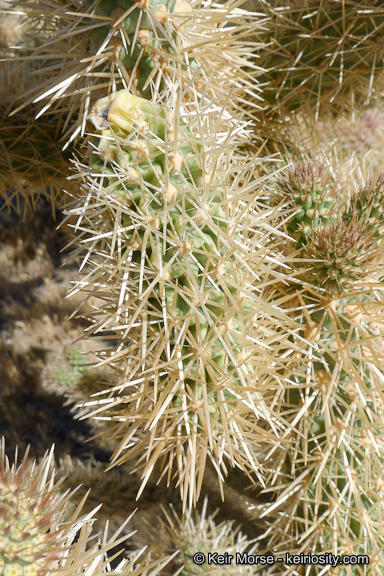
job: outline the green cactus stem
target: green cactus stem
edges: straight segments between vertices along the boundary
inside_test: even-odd
[[[331,175],[324,165],[310,162],[299,162],[286,170],[285,174],[277,179],[273,196],[274,203],[282,202],[288,203],[289,207],[295,209],[295,213],[288,223],[287,230],[301,245],[306,244],[314,229],[322,227],[332,220],[332,210],[335,198],[335,182]]]
[[[383,511],[381,482],[384,466],[384,450],[380,439],[383,433],[383,371],[384,351],[382,319],[383,307],[378,290],[382,290],[383,269],[381,244],[383,176],[372,179],[358,192],[353,194],[344,210],[330,223],[319,223],[301,245],[300,253],[309,261],[309,269],[299,264],[303,269],[300,277],[306,281],[306,287],[291,293],[290,306],[304,327],[299,334],[308,344],[303,344],[302,364],[293,374],[285,395],[284,406],[291,423],[289,438],[293,445],[276,456],[274,478],[282,481],[268,490],[276,496],[275,502],[266,507],[262,515],[277,513],[276,522],[270,533],[279,551],[292,551],[317,554],[364,554],[370,557],[369,566],[356,565],[348,569],[339,566],[336,573],[346,575],[375,575],[383,564]],[[303,572],[307,575],[320,574],[322,568],[307,566]],[[295,573],[292,567],[286,574]]]
[[[121,44],[118,58],[125,69],[136,75],[135,85],[139,93],[145,97],[151,97],[152,91],[150,85],[151,81],[156,85],[156,76],[161,81],[161,69],[167,66],[176,68],[175,50],[177,39],[177,25],[172,29],[167,29],[167,21],[172,14],[182,15],[186,23],[178,26],[188,25],[188,16],[192,11],[191,5],[184,0],[165,0],[161,2],[154,0],[144,0],[138,3],[132,1],[102,0],[96,8],[96,13],[106,17],[108,24],[96,29],[93,33],[94,38],[101,43],[108,39],[112,29],[111,24],[121,18],[126,42]],[[91,0],[87,3],[90,9],[95,4]]]
[[[49,109],[52,113],[69,115],[63,129],[73,124],[66,136],[72,141],[85,130],[85,119],[90,111],[90,102],[116,90],[127,89],[136,95],[157,101],[165,91],[179,84],[186,100],[193,100],[197,93],[208,104],[215,101],[218,108],[226,107],[243,115],[243,101],[248,100],[251,116],[260,106],[260,97],[256,79],[261,70],[251,60],[252,51],[256,43],[246,39],[245,31],[251,22],[256,28],[262,24],[256,15],[238,8],[238,3],[231,0],[223,10],[212,3],[190,3],[184,0],[146,0],[136,3],[129,1],[91,1],[73,0],[69,3],[62,0],[43,0],[37,4],[34,0],[26,0],[16,3],[15,10],[24,11],[32,22],[51,21],[51,14],[55,13],[55,22],[51,27],[51,36],[37,51],[31,50],[30,58],[41,58],[44,53],[49,60],[50,79],[26,94],[26,103],[45,101],[43,112]]]
[[[115,385],[113,398],[86,403],[97,413],[118,406],[112,420],[123,422],[118,433],[121,442],[113,458],[118,464],[131,456],[126,443],[137,430],[141,430],[132,453],[148,452],[144,475],[146,481],[160,453],[169,454],[168,470],[170,475],[175,451],[181,454],[178,466],[184,502],[188,493],[193,502],[199,491],[194,474],[202,478],[206,457],[216,464],[227,454],[233,464],[260,472],[248,440],[256,431],[260,438],[270,436],[262,432],[258,422],[265,419],[276,430],[264,393],[272,398],[277,382],[278,351],[285,346],[285,336],[274,331],[274,324],[289,326],[289,321],[263,297],[263,285],[260,278],[266,265],[270,284],[279,261],[274,260],[271,230],[275,230],[275,241],[280,242],[278,231],[273,228],[275,213],[258,201],[255,190],[257,183],[244,155],[232,158],[222,131],[227,124],[218,125],[216,113],[177,114],[171,100],[168,106],[154,104],[122,90],[99,101],[94,107],[91,117],[98,134],[91,145],[90,168],[79,163],[80,177],[89,179],[84,191],[92,199],[83,238],[103,258],[87,275],[90,284],[100,285],[100,296],[106,303],[94,317],[92,330],[94,334],[113,329],[122,339],[115,353],[106,358],[116,370],[120,383]],[[97,221],[93,216],[93,202],[99,206]],[[240,123],[233,146],[242,137]],[[158,438],[152,437],[156,430],[163,430]],[[260,210],[268,215],[265,220],[258,215]],[[220,141],[225,143],[223,155]]]

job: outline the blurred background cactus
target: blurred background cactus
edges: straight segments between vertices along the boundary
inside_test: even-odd
[[[26,0],[0,3],[1,103],[1,136],[0,359],[4,371],[0,392],[0,431],[5,437],[0,460],[0,492],[5,521],[0,538],[1,575],[59,572],[163,575],[256,574],[373,576],[384,572],[383,447],[383,221],[384,207],[382,82],[384,11],[378,1],[361,0],[212,2],[101,0]],[[196,552],[272,554],[283,559],[273,565],[198,565],[192,558]],[[284,554],[353,555],[351,565],[290,565]],[[4,452],[28,446],[39,463],[10,464]],[[53,476],[53,440],[56,445],[58,480]],[[101,537],[97,542],[90,536],[93,527]]]
[[[138,562],[139,554],[131,554],[130,558],[119,563],[116,571],[112,571],[108,560],[107,552],[126,539],[117,537],[127,520],[112,537],[108,538],[105,530],[102,540],[93,543],[91,536],[94,516],[100,505],[87,515],[80,516],[85,499],[70,513],[70,499],[73,494],[68,491],[64,494],[60,493],[60,481],[55,483],[55,472],[52,466],[53,448],[44,458],[38,466],[25,455],[22,461],[19,465],[16,457],[12,466],[5,454],[5,444],[3,438],[0,456],[0,515],[0,567],[2,575],[17,574],[21,575],[42,574],[98,574],[102,573],[155,575],[158,570],[150,570],[154,568],[160,569],[172,559],[174,555],[152,562],[147,558]]]
[[[336,0],[307,0],[303,2],[296,0],[289,1],[283,4],[277,0],[259,0],[255,5],[269,17],[268,32],[265,38],[269,43],[260,61],[260,65],[266,70],[265,75],[266,86],[265,95],[273,111],[289,111],[307,107],[318,113],[321,108],[331,108],[334,113],[345,108],[353,108],[354,104],[367,104],[376,90],[375,81],[380,80],[383,70],[384,44],[383,40],[384,14],[382,3],[378,0],[361,1],[349,0],[344,2]]]

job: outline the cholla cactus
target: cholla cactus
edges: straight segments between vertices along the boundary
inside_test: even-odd
[[[238,8],[238,3],[231,1],[222,7],[210,2],[188,2],[181,0],[126,2],[98,0],[94,1],[74,0],[70,2],[43,0],[37,4],[32,0],[15,3],[15,11],[24,11],[31,21],[38,23],[55,15],[54,27],[50,39],[30,56],[32,60],[46,54],[49,59],[50,78],[33,92],[26,102],[45,101],[44,109],[69,111],[71,139],[84,132],[92,101],[116,90],[127,89],[134,94],[151,98],[156,102],[164,88],[171,89],[175,82],[180,82],[184,97],[194,99],[197,93],[202,101],[215,102],[218,108],[232,108],[240,110],[245,98],[253,103],[253,111],[259,107],[259,97],[254,77],[260,74],[259,68],[249,59],[257,43],[245,40],[250,26],[259,27],[260,17]]]
[[[8,206],[20,211],[23,204],[25,209],[34,209],[40,198],[48,198],[54,209],[63,204],[64,200],[63,188],[69,168],[69,153],[63,151],[60,143],[61,129],[65,120],[59,116],[46,116],[39,122],[34,121],[39,109],[36,105],[31,105],[16,113],[12,114],[22,102],[24,92],[37,86],[45,78],[39,72],[40,61],[20,63],[16,57],[8,61],[0,62],[1,83],[0,90],[0,120],[2,128],[0,138],[0,195]],[[40,34],[43,39],[45,34],[41,29]]]
[[[287,229],[290,234],[299,241],[300,245],[305,244],[311,236],[313,231],[326,225],[332,218],[332,212],[335,196],[335,181],[324,165],[307,162],[299,162],[293,167],[288,168],[284,177],[278,177],[273,202],[288,202],[289,207],[295,209],[295,213],[289,221]]]
[[[233,128],[220,126],[216,113],[184,111],[178,99],[165,105],[155,105],[124,90],[102,100],[94,107],[93,120],[101,135],[93,144],[90,169],[79,163],[80,177],[88,180],[84,190],[88,206],[85,212],[83,200],[75,211],[85,246],[90,245],[85,261],[92,262],[90,271],[77,287],[100,297],[106,303],[93,314],[92,332],[101,334],[112,329],[122,339],[119,347],[110,357],[104,356],[117,371],[120,379],[103,400],[87,403],[98,407],[91,414],[116,410],[110,417],[117,423],[113,437],[121,439],[113,460],[120,463],[138,453],[143,466],[144,486],[157,459],[162,458],[169,478],[177,471],[185,504],[189,493],[190,503],[198,496],[207,457],[226,473],[225,456],[234,465],[250,469],[262,475],[255,452],[257,445],[271,434],[261,430],[265,424],[277,435],[280,425],[275,422],[274,410],[264,398],[280,394],[279,370],[285,363],[277,357],[285,349],[290,321],[263,296],[263,282],[269,285],[280,275],[274,253],[279,244],[278,231],[273,225],[277,213],[258,201],[254,168],[247,166],[247,156],[230,156],[228,141]],[[242,136],[241,123],[233,136],[233,147]],[[285,325],[287,335],[280,328]]]
[[[56,368],[52,373],[52,378],[55,387],[71,398],[76,400],[87,398],[94,393],[101,391],[103,387],[100,381],[101,375],[95,371],[91,370],[87,364],[87,356],[76,346],[69,346],[66,351],[66,358],[67,366]]]
[[[263,477],[248,438],[257,432],[261,438],[270,438],[270,432],[262,433],[262,426],[269,426],[277,438],[281,424],[274,421],[273,397],[280,380],[278,353],[285,345],[280,324],[290,324],[288,318],[263,297],[264,279],[269,286],[280,274],[274,252],[278,231],[272,226],[276,215],[255,198],[255,168],[245,154],[233,160],[235,148],[247,140],[247,124],[235,118],[245,89],[251,96],[250,83],[254,67],[248,60],[249,48],[242,45],[243,24],[237,19],[248,15],[228,4],[224,10],[208,5],[191,10],[189,6],[179,3],[154,7],[148,4],[124,4],[123,10],[113,2],[96,2],[88,8],[75,0],[69,12],[67,4],[57,3],[56,19],[51,19],[53,4],[26,2],[17,6],[38,23],[46,10],[49,21],[60,30],[32,55],[42,59],[65,39],[64,62],[68,64],[68,30],[72,41],[79,34],[73,64],[65,67],[65,79],[53,78],[51,86],[37,97],[37,101],[48,97],[47,110],[70,91],[70,115],[79,113],[79,122],[72,135],[73,139],[84,127],[90,99],[99,86],[99,79],[107,72],[110,91],[122,85],[149,96],[147,87],[156,103],[151,103],[124,90],[102,99],[90,115],[102,137],[94,142],[89,168],[77,163],[89,203],[89,214],[80,207],[81,242],[97,234],[85,259],[97,265],[91,272],[91,283],[98,282],[99,273],[105,286],[98,294],[107,304],[95,314],[92,331],[103,333],[107,326],[121,334],[121,344],[110,360],[120,377],[112,392],[120,390],[120,394],[101,402],[109,417],[122,423],[113,435],[121,440],[113,459],[119,462],[138,452],[145,459],[143,487],[160,455],[166,462],[166,474],[171,478],[176,460],[184,502],[194,502],[200,490],[206,458],[212,459],[220,474],[226,473],[225,457],[234,465],[249,468]],[[103,39],[93,37],[89,48],[88,20]],[[128,397],[121,392],[134,386],[137,392]],[[129,58],[136,60],[130,74],[126,68]],[[133,84],[138,70],[145,82]],[[95,221],[94,202],[101,208]],[[138,440],[138,445],[129,451],[125,449]],[[170,93],[174,100],[166,110]],[[90,286],[88,277],[80,286]],[[103,221],[99,235],[100,216]]]
[[[53,447],[38,466],[28,460],[27,452],[20,464],[15,463],[11,466],[5,454],[5,444],[3,439],[0,451],[0,576],[21,576],[58,575],[71,576],[101,574],[127,575],[131,573],[154,576],[173,556],[165,560],[150,562],[148,558],[138,565],[138,554],[133,554],[129,560],[123,560],[115,571],[111,571],[106,552],[127,538],[117,539],[122,527],[108,540],[106,531],[101,541],[93,543],[91,537],[94,515],[100,506],[85,516],[80,515],[86,496],[82,500],[71,515],[68,511],[72,494],[67,491],[64,495],[60,493],[60,481],[55,483],[52,465]]]
[[[198,576],[202,574],[212,576],[240,576],[261,574],[265,575],[275,573],[272,562],[274,557],[269,553],[262,554],[258,545],[251,541],[234,526],[234,522],[216,522],[217,511],[211,515],[207,514],[207,499],[205,499],[201,513],[190,510],[180,518],[172,508],[164,510],[165,520],[161,519],[154,529],[153,525],[148,527],[147,535],[155,555],[162,556],[175,550],[180,551],[172,564],[168,565],[164,575],[172,574],[170,570],[179,568],[179,575],[184,576]],[[210,560],[210,555],[217,559],[221,556],[226,563],[216,564]],[[251,563],[247,564],[244,560],[254,556],[258,557],[257,565]],[[157,535],[160,530],[163,537],[163,544],[159,543]],[[239,560],[240,556],[243,560],[243,565]],[[262,564],[259,557],[263,558]]]
[[[384,11],[380,0],[326,0],[319,3],[317,0],[309,0],[304,3],[299,0],[291,0],[283,5],[279,0],[260,0],[255,4],[270,18],[268,39],[271,41],[258,63],[267,71],[264,78],[268,83],[264,94],[270,102],[272,111],[296,110],[307,105],[313,110],[318,112],[323,105],[337,111],[353,105],[353,101],[369,99],[374,89],[376,81],[383,69],[384,44],[383,40],[384,18]]]
[[[68,213],[77,217],[75,258],[83,253],[87,274],[74,288],[84,293],[84,302],[95,298],[89,333],[112,339],[116,347],[99,353],[100,361],[115,371],[111,386],[83,404],[91,415],[112,422],[109,439],[118,442],[112,464],[134,459],[143,479],[140,493],[159,462],[161,476],[178,479],[184,506],[195,504],[203,484],[206,461],[212,461],[221,482],[231,464],[258,478],[276,498],[264,511],[279,515],[268,533],[276,550],[371,554],[370,573],[383,567],[382,442],[383,370],[382,307],[382,178],[355,194],[345,192],[321,165],[301,164],[276,183],[273,202],[268,204],[254,156],[248,155],[251,126],[243,119],[253,117],[257,104],[243,111],[244,100],[258,99],[253,79],[260,73],[249,57],[256,45],[242,40],[255,18],[230,1],[223,5],[115,0],[19,2],[17,8],[50,33],[32,52],[29,61],[51,59],[39,72],[52,75],[27,95],[27,102],[58,115],[57,129],[72,141],[85,132],[87,116],[93,121],[89,152],[75,162],[81,187],[76,207]],[[258,2],[271,17],[272,43],[266,51],[266,93],[273,96],[272,112],[302,109],[318,114],[326,100],[337,113],[372,96],[382,67],[384,14],[377,2],[307,2],[304,7],[293,0],[283,11],[277,2]],[[198,571],[190,564],[191,548],[179,538],[185,527],[176,521],[169,532],[183,547],[187,573]],[[98,550],[101,569],[107,571],[107,558]],[[290,263],[295,273],[285,274]],[[192,536],[192,525],[183,533]],[[85,567],[92,574],[93,562]]]
[[[381,240],[383,177],[372,180],[350,200],[349,205],[334,221],[314,226],[300,252],[307,262],[297,264],[304,287],[292,294],[290,303],[304,325],[301,335],[310,343],[305,348],[307,360],[293,376],[285,398],[285,411],[291,422],[290,440],[293,444],[285,453],[275,456],[273,476],[277,486],[268,490],[276,492],[276,502],[266,507],[263,515],[281,510],[270,534],[278,549],[291,553],[294,546],[297,552],[370,555],[370,566],[356,566],[351,573],[340,568],[342,574],[377,574],[383,564],[383,516],[381,479],[384,467],[384,455],[382,443],[383,367],[384,351],[380,278],[384,275]],[[310,574],[312,569],[308,565],[303,573]],[[296,169],[302,173],[301,165]]]

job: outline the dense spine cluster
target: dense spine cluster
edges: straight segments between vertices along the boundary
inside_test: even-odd
[[[379,0],[349,0],[345,1],[323,0],[308,0],[304,2],[297,0],[291,0],[283,5],[279,0],[266,1],[258,0],[255,5],[269,17],[268,25],[269,29],[268,38],[270,42],[260,60],[259,64],[266,70],[265,77],[267,84],[265,95],[270,105],[270,110],[274,113],[281,111],[287,112],[306,107],[317,112],[321,109],[331,106],[334,111],[339,111],[348,106],[353,107],[353,98],[366,102],[374,92],[374,84],[383,70],[384,44],[383,40],[384,20],[384,10]]]
[[[281,327],[285,325],[288,333],[291,322],[264,294],[267,285],[281,278],[275,254],[281,241],[274,223],[278,217],[257,195],[258,182],[244,155],[228,159],[229,145],[223,155],[221,142],[229,140],[231,126],[226,134],[215,113],[183,111],[170,100],[168,104],[155,105],[122,90],[98,102],[90,116],[100,135],[91,145],[90,168],[84,191],[88,207],[85,213],[83,201],[72,213],[79,215],[78,226],[84,236],[83,243],[101,256],[78,286],[106,302],[93,316],[92,333],[114,330],[121,340],[116,352],[100,358],[115,367],[120,380],[101,402],[96,399],[87,403],[96,414],[116,408],[110,419],[120,422],[113,436],[122,439],[113,459],[120,462],[139,452],[147,453],[143,476],[146,482],[157,459],[168,457],[165,466],[169,479],[177,470],[184,500],[194,501],[199,493],[207,457],[226,472],[225,458],[235,465],[263,474],[257,462],[256,447],[272,433],[263,431],[264,425],[271,429],[274,438],[281,428],[270,402],[279,391],[280,370],[285,364],[278,356],[286,345]],[[242,138],[240,124],[232,141]],[[140,441],[132,442],[137,433]]]
[[[17,3],[17,11],[23,11],[32,22],[49,21],[53,12],[55,17],[50,39],[31,53],[30,60],[49,58],[48,67],[42,65],[42,71],[47,70],[50,74],[46,81],[31,91],[26,102],[43,102],[42,112],[48,111],[61,116],[64,112],[66,119],[61,128],[71,142],[86,130],[86,119],[95,100],[121,89],[128,89],[131,93],[159,102],[164,89],[172,90],[178,82],[184,100],[194,100],[198,94],[202,102],[213,103],[220,109],[226,109],[231,116],[236,109],[242,115],[242,104],[246,101],[250,106],[250,115],[260,108],[260,97],[256,79],[261,69],[251,61],[252,52],[258,45],[256,41],[247,40],[249,27],[259,28],[263,20],[256,15],[238,8],[236,2],[231,1],[220,7],[211,2],[187,2],[183,0],[171,0],[167,2],[97,1],[72,0],[68,3],[60,0],[36,2],[29,0]]]
[[[61,493],[60,488],[62,481],[55,482],[55,472],[52,465],[53,457],[53,448],[38,465],[30,460],[27,453],[19,465],[16,458],[12,466],[5,454],[5,444],[3,439],[0,450],[0,576],[34,576],[63,574],[63,576],[105,574],[125,576],[129,574],[153,576],[173,557],[152,562],[147,558],[138,562],[139,554],[133,554],[129,560],[122,560],[116,570],[111,570],[107,556],[107,552],[127,538],[117,538],[123,526],[108,540],[106,531],[101,540],[94,542],[91,533],[98,506],[90,513],[80,516],[86,495],[74,510],[71,506],[72,492]]]
[[[107,365],[112,377],[105,389],[93,381],[80,383],[87,370],[80,362],[70,375],[84,415],[108,422],[101,434],[114,446],[111,466],[130,461],[141,476],[140,496],[152,475],[179,486],[186,517],[169,514],[162,526],[173,546],[181,550],[180,564],[168,566],[169,573],[199,574],[192,555],[215,545],[243,551],[253,543],[229,535],[232,524],[215,525],[204,509],[199,521],[200,541],[191,511],[203,488],[207,462],[216,471],[221,489],[230,466],[239,468],[271,498],[257,512],[269,527],[261,538],[271,553],[369,554],[369,565],[325,570],[348,576],[383,574],[384,410],[383,269],[384,177],[371,174],[371,143],[380,150],[380,97],[384,49],[384,11],[378,0],[255,1],[256,14],[245,11],[235,2],[156,0],[23,0],[6,12],[25,20],[34,41],[12,56],[24,72],[31,66],[42,81],[31,84],[24,99],[5,98],[6,128],[1,150],[7,170],[3,188],[6,204],[12,205],[21,193],[33,203],[35,182],[40,195],[56,184],[68,167],[68,155],[56,141],[83,144],[74,158],[67,221],[74,231],[73,259],[82,258],[82,276],[74,282],[72,293],[81,293],[80,311],[88,322],[88,334],[110,343],[95,354],[100,365]],[[0,543],[0,576],[39,574],[42,564],[71,576],[78,570],[109,572],[106,542],[86,552],[88,515],[84,520],[78,540],[71,523],[60,529],[67,497],[55,497],[53,479],[44,503],[40,491],[45,491],[49,457],[37,469],[38,475],[8,467],[3,457],[0,472],[7,514],[11,518],[20,491],[40,494],[36,515],[55,524],[41,531],[33,516],[29,538],[16,515]],[[84,566],[66,567],[61,555],[62,548],[84,552]],[[214,575],[272,573],[280,567],[237,571],[233,567],[209,571]],[[263,158],[254,143],[271,134],[276,155]],[[324,574],[324,568],[287,566],[285,576]],[[120,565],[119,574],[141,573],[135,556]],[[156,561],[142,566],[145,574],[167,573]],[[289,164],[278,177],[274,168],[279,160]],[[50,543],[57,537],[55,552],[61,557],[51,558]],[[20,513],[29,527],[28,510],[20,505]],[[266,101],[263,115],[260,110],[260,89]],[[14,138],[18,128],[30,139]],[[14,126],[7,116],[14,105]],[[31,115],[44,116],[37,125]],[[315,146],[316,132],[324,132]],[[370,99],[377,108],[365,108]]]
[[[291,424],[290,440],[292,444],[287,451],[275,455],[274,485],[268,492],[275,492],[275,500],[261,514],[278,513],[271,536],[277,547],[288,552],[294,541],[298,553],[354,555],[365,554],[370,557],[369,567],[355,566],[352,574],[376,574],[382,565],[382,492],[383,450],[380,439],[383,432],[383,370],[384,349],[382,337],[380,286],[378,280],[383,276],[381,239],[383,178],[371,181],[351,198],[348,206],[338,211],[336,219],[312,226],[302,245],[299,255],[306,257],[297,264],[303,284],[301,289],[291,289],[291,305],[303,326],[301,336],[309,343],[304,346],[305,360],[293,374],[284,399],[284,409]],[[281,194],[286,194],[286,201],[292,205],[295,200],[287,193],[303,172],[303,164],[291,169],[276,187]],[[308,178],[302,189],[311,188],[314,179]],[[305,574],[317,573],[314,568],[306,567]],[[293,218],[292,225],[299,229],[301,223]]]
[[[247,556],[258,557],[260,553],[260,549],[257,543],[251,541],[231,522],[218,522],[216,518],[219,511],[217,510],[210,516],[207,512],[208,499],[205,499],[201,513],[190,510],[182,517],[178,516],[174,509],[170,507],[164,510],[165,518],[161,518],[155,528],[164,533],[169,550],[179,550],[180,552],[164,573],[165,576],[172,574],[178,569],[182,576],[198,576],[207,574],[211,576],[249,576],[257,574],[267,575],[273,572],[265,560],[260,564],[247,563]],[[164,556],[161,544],[157,541],[153,527],[148,526],[148,538],[156,555]],[[204,562],[198,563],[194,560],[196,555]]]
[[[296,209],[287,225],[287,230],[293,238],[297,240],[300,245],[306,244],[313,231],[319,228],[323,228],[332,218],[332,208],[334,204],[335,188],[335,182],[331,175],[324,165],[317,165],[310,162],[299,162],[293,167],[288,168],[285,177],[278,177],[273,198],[273,203],[288,203],[290,209]]]

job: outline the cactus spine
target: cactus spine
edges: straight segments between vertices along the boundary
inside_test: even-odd
[[[173,508],[165,509],[164,513],[165,519],[161,518],[156,528],[166,534],[166,540],[169,544],[169,549],[180,549],[180,554],[175,557],[174,563],[169,567],[174,569],[173,574],[178,567],[182,576],[197,576],[201,574],[208,574],[212,576],[250,576],[256,574],[270,574],[272,555],[265,554],[261,564],[253,565],[239,562],[238,557],[256,556],[260,554],[259,546],[253,541],[249,541],[232,522],[216,522],[217,510],[210,516],[207,512],[207,499],[205,499],[201,513],[189,510],[182,518],[178,516]],[[148,526],[148,538],[153,541],[153,548],[157,554],[164,554],[156,539],[153,528]],[[225,558],[227,563],[216,564],[210,560],[210,555]],[[204,562],[199,564],[194,560],[195,554],[203,555]]]
[[[277,0],[267,1],[261,0],[256,4],[270,18],[268,37],[271,43],[265,51],[259,63],[266,70],[265,79],[268,83],[265,93],[272,112],[296,110],[306,107],[317,112],[325,107],[331,106],[334,111],[339,111],[353,105],[352,94],[355,101],[367,102],[375,91],[374,87],[383,69],[384,45],[383,41],[384,11],[380,1],[374,0],[320,1],[310,0],[304,3],[294,0],[283,5]]]
[[[222,155],[221,142],[230,137],[217,132],[217,114],[184,114],[170,101],[168,105],[153,104],[126,91],[120,91],[96,103],[91,117],[101,136],[93,142],[88,181],[83,193],[88,197],[89,209],[84,213],[83,202],[73,211],[80,216],[79,225],[91,241],[98,225],[96,241],[90,250],[105,255],[105,261],[90,269],[87,279],[90,287],[99,281],[105,305],[93,319],[94,334],[113,328],[121,337],[121,344],[108,360],[121,377],[115,393],[101,403],[96,399],[87,403],[96,413],[108,411],[109,407],[119,407],[111,419],[121,422],[114,436],[122,439],[113,459],[120,463],[139,451],[147,454],[143,477],[145,484],[159,455],[169,460],[164,465],[170,479],[175,464],[184,500],[195,501],[199,492],[206,459],[210,459],[225,472],[225,456],[234,465],[250,469],[262,476],[254,448],[270,435],[262,432],[262,421],[277,434],[274,412],[264,398],[278,389],[278,355],[285,345],[283,335],[275,330],[289,320],[277,308],[264,299],[262,278],[267,272],[273,279],[275,263],[273,255],[279,244],[278,236],[271,243],[269,230],[275,216],[269,209],[268,217],[257,200],[257,180],[249,183],[249,169],[243,156],[228,162],[229,144]],[[131,440],[136,433],[141,438],[137,445]],[[94,221],[96,204],[102,207]],[[253,451],[248,445],[257,430],[253,441]],[[128,442],[135,447],[128,451]]]
[[[65,3],[44,1],[37,8],[32,1],[21,4],[30,15],[47,14],[57,6],[57,35],[33,54],[46,54],[57,47],[54,70],[53,78],[31,95],[31,101],[42,100],[53,113],[69,109],[71,126],[66,135],[73,140],[84,131],[88,115],[95,126],[89,140],[91,152],[76,162],[82,186],[78,204],[70,213],[77,216],[78,255],[85,249],[86,276],[75,287],[99,299],[91,319],[93,333],[118,339],[117,349],[100,353],[100,359],[115,369],[115,385],[87,403],[92,415],[112,420],[111,438],[120,442],[113,457],[115,464],[134,457],[145,483],[160,460],[162,476],[178,478],[184,503],[195,504],[202,485],[205,462],[210,459],[223,479],[229,463],[256,474],[262,483],[268,475],[258,454],[267,451],[267,465],[274,464],[266,487],[276,498],[263,512],[278,514],[268,533],[276,550],[371,554],[370,574],[382,568],[382,405],[382,178],[348,197],[324,168],[301,164],[277,182],[272,203],[268,205],[252,158],[245,149],[250,130],[243,118],[255,115],[257,104],[241,114],[244,96],[257,96],[251,82],[257,74],[247,58],[249,47],[235,45],[245,29],[238,22],[243,15],[229,2],[222,11],[211,5],[189,9],[187,5],[98,1]],[[378,2],[290,3],[285,10],[275,2],[260,2],[272,17],[273,44],[264,60],[267,95],[273,95],[272,111],[319,115],[328,101],[336,113],[378,94],[383,50],[382,40],[383,14]],[[291,238],[283,248],[280,228]],[[293,275],[284,274],[287,262],[292,263]],[[368,572],[357,565],[349,575]],[[318,571],[307,567],[306,575]]]
[[[119,531],[108,540],[105,532],[102,541],[93,543],[91,537],[94,515],[100,506],[82,517],[80,515],[86,496],[82,500],[74,511],[70,512],[71,493],[60,494],[60,481],[55,483],[55,473],[52,467],[53,447],[38,466],[31,461],[26,453],[21,463],[17,465],[17,458],[12,466],[5,454],[5,444],[3,438],[0,451],[0,576],[31,576],[64,574],[70,576],[77,574],[114,574],[127,575],[131,573],[153,576],[157,573],[156,567],[161,568],[174,557],[153,562],[149,562],[148,558],[137,564],[138,554],[133,554],[130,560],[123,560],[116,571],[111,571],[106,552],[127,538],[118,539]]]
[[[36,2],[29,0],[17,3],[18,11],[23,10],[30,19],[49,21],[53,12],[56,17],[50,41],[36,51],[31,50],[31,59],[47,54],[49,61],[50,78],[29,93],[25,103],[45,101],[44,109],[60,115],[69,113],[63,129],[70,142],[85,132],[86,119],[95,100],[120,89],[128,89],[131,93],[159,102],[164,89],[171,89],[178,82],[185,100],[194,100],[197,93],[204,102],[215,102],[218,108],[223,108],[243,114],[242,107],[245,98],[250,102],[250,115],[260,107],[258,90],[254,80],[261,72],[251,61],[252,48],[256,44],[244,39],[251,23],[259,28],[256,16],[237,7],[236,2],[229,1],[221,10],[211,2],[204,3],[176,0],[131,2],[73,0],[69,3],[60,0]]]
[[[344,555],[369,555],[369,566],[353,566],[351,574],[376,574],[382,564],[382,494],[383,448],[378,440],[382,433],[382,384],[383,380],[382,363],[384,355],[380,318],[382,307],[377,279],[383,275],[381,239],[383,203],[383,178],[374,179],[352,196],[348,206],[325,222],[315,215],[321,212],[327,185],[325,179],[323,195],[312,189],[315,181],[312,177],[320,168],[299,164],[276,184],[280,194],[286,194],[287,202],[298,207],[290,225],[299,231],[302,246],[300,256],[305,256],[306,261],[297,263],[304,288],[292,292],[303,327],[302,336],[308,341],[306,362],[293,374],[291,386],[287,388],[284,405],[291,420],[291,448],[277,457],[275,476],[281,474],[281,481],[269,491],[276,492],[276,499],[262,514],[279,510],[272,537],[282,551],[296,542],[296,552]],[[290,192],[299,181],[302,185],[299,197],[318,197],[305,237],[301,229],[303,208]],[[317,573],[315,568],[307,567],[305,574]]]

